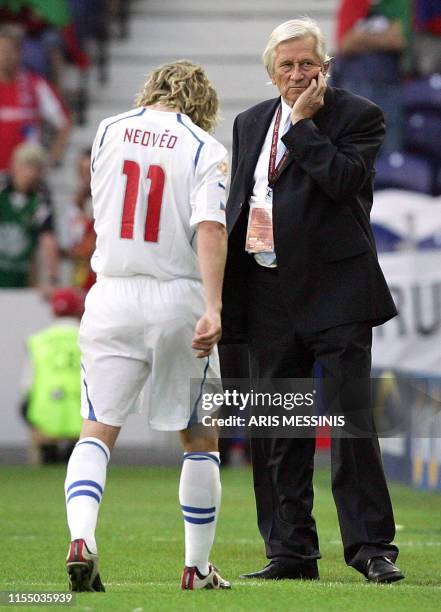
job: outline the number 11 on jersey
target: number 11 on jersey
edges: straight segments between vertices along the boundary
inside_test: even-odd
[[[147,210],[144,234],[144,240],[147,242],[158,242],[159,226],[165,179],[165,174],[160,165],[150,165],[146,177],[151,182],[147,201]],[[135,211],[138,198],[141,175],[141,169],[139,164],[132,160],[125,160],[123,167],[123,174],[127,177],[124,198],[120,236],[122,239],[133,239],[134,233],[134,229]]]

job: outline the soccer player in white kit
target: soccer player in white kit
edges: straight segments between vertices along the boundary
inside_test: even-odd
[[[178,493],[185,524],[185,566],[181,581],[182,589],[230,588],[209,560],[220,503],[219,457],[216,433],[188,427],[194,421],[205,379],[221,377],[216,344],[221,336],[221,292],[226,253],[225,206],[227,150],[209,134],[217,122],[218,96],[201,68],[184,59],[153,70],[137,99],[137,108],[100,122],[92,150],[92,194],[97,243],[91,264],[98,278],[88,295],[80,330],[80,346],[82,354],[82,404],[83,428],[68,465],[65,486],[68,525],[72,536],[66,564],[73,591],[104,591],[99,573],[95,530],[110,454],[128,414],[148,405],[150,426],[157,430],[179,430],[185,454]],[[192,406],[189,400],[190,379],[200,379],[201,393]]]

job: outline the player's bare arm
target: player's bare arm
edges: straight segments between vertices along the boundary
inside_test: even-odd
[[[206,295],[206,310],[204,314],[199,320],[196,326],[192,344],[192,347],[198,351],[197,358],[207,357],[221,336],[221,319],[220,315],[222,306],[222,287],[227,248],[227,235],[225,227],[221,223],[210,221],[203,221],[198,226],[198,255],[202,279]]]
[[[391,51],[400,52],[406,48],[407,42],[401,24],[400,20],[390,21],[389,27],[383,32],[371,32],[352,27],[344,36],[340,48],[341,53],[348,55],[372,51]]]

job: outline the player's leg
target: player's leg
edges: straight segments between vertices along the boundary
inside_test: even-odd
[[[99,509],[105,486],[108,460],[119,433],[120,428],[84,419],[79,441],[74,448],[69,461],[65,483],[65,488],[67,519],[71,537],[67,560],[67,568],[72,590],[80,591],[87,590],[100,591],[104,590],[99,574],[97,549],[95,535]]]
[[[81,436],[73,451],[69,461],[65,485],[67,516],[72,539],[69,549],[67,565],[72,590],[103,590],[99,577],[95,531],[106,480],[107,465],[119,432],[129,413],[136,409],[140,393],[148,376],[149,368],[142,340],[143,324],[136,299],[136,289],[130,279],[118,280],[106,279],[97,283],[88,294],[85,313],[81,323],[79,338],[81,353],[81,414],[84,420]]]
[[[108,461],[121,427],[132,408],[135,404],[148,375],[148,365],[141,360],[114,356],[94,356],[83,351],[83,372],[82,405],[81,412],[84,420],[80,438],[73,451],[69,461],[65,485],[67,515],[71,538],[66,564],[72,591],[104,591],[99,575],[97,548],[95,538],[95,532],[99,510],[105,486]]]
[[[111,451],[117,438],[120,428],[84,419],[83,425],[79,440],[72,453],[68,465],[65,486],[68,524],[71,534],[71,540],[84,539],[90,552],[97,553],[95,531],[100,503],[105,488],[107,465]]]
[[[154,430],[180,431],[184,455],[179,491],[180,502],[184,517],[186,549],[186,564],[180,585],[185,589],[212,588],[229,588],[229,584],[222,580],[216,570],[207,560],[213,543],[221,496],[217,432],[211,428],[194,426],[189,423],[197,423],[201,390],[208,391],[219,386],[211,381],[220,381],[220,371],[217,350],[213,350],[209,358],[198,359],[191,346],[196,323],[204,311],[205,305],[202,284],[188,279],[179,279],[162,283],[150,281],[150,300],[145,309],[148,318],[146,326],[147,333],[146,340],[152,354],[152,367],[150,393],[146,395],[149,405],[149,424]]]
[[[189,567],[196,566],[202,575],[208,574],[209,554],[214,540],[216,521],[218,515],[221,496],[221,487],[219,471],[220,462],[218,448],[217,437],[204,437],[202,433],[194,435],[194,427],[180,432],[181,440],[184,451],[182,468],[179,489],[179,497],[185,525],[185,565]]]
[[[213,588],[230,588],[230,584],[221,577],[214,566],[209,563],[209,556],[214,540],[217,520],[219,515],[221,496],[221,487],[219,471],[220,462],[218,448],[218,441],[216,433],[208,434],[199,425],[180,432],[184,453],[179,489],[179,498],[184,519],[185,531],[185,567],[180,585],[184,589]]]

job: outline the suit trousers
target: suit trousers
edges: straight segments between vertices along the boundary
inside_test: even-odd
[[[248,288],[248,338],[251,382],[258,384],[259,379],[284,378],[311,378],[314,364],[320,364],[323,377],[329,380],[331,396],[338,398],[338,411],[349,419],[363,434],[353,436],[333,434],[331,442],[331,463],[332,491],[337,510],[346,563],[361,572],[365,571],[367,562],[371,557],[385,555],[395,562],[398,554],[398,548],[391,543],[396,533],[392,507],[383,469],[378,439],[373,422],[370,398],[370,383],[372,328],[368,322],[357,322],[306,334],[297,328],[281,293],[277,269],[265,268],[256,264],[251,266]],[[313,514],[313,479],[315,438],[253,438],[251,444],[254,484],[259,529],[265,543],[267,557],[271,559],[289,558],[300,562],[320,558],[317,530]],[[356,393],[345,391],[355,381]]]

